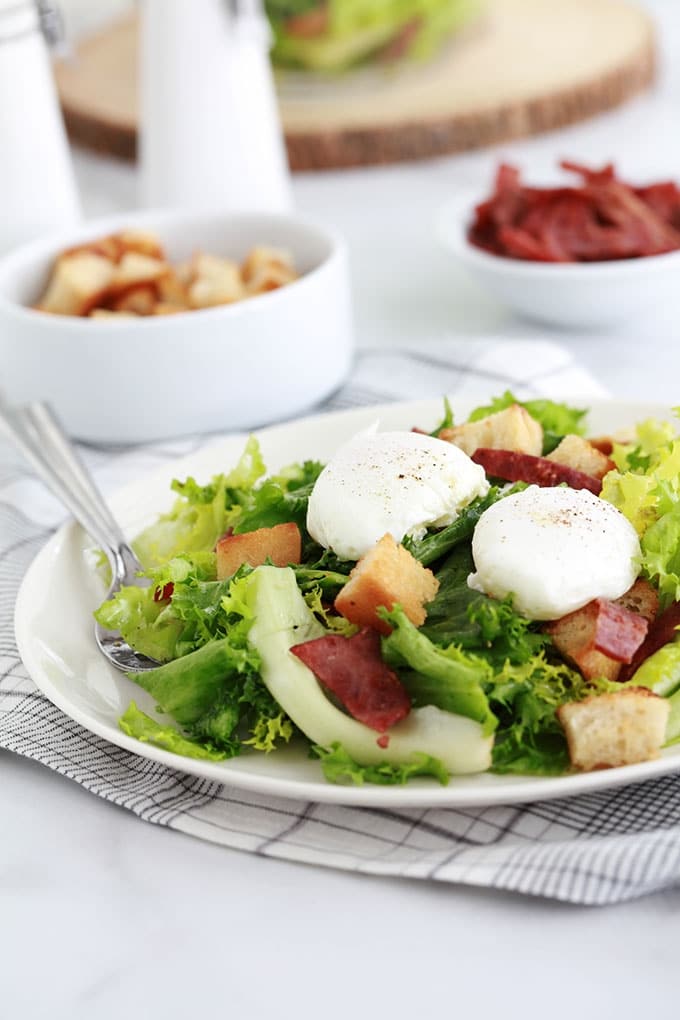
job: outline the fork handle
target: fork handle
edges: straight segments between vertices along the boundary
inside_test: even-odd
[[[136,561],[119,526],[109,510],[93,480],[51,409],[44,403],[34,403],[24,408],[11,409],[0,405],[0,423],[41,479],[91,536],[104,550],[116,575],[121,576],[129,566],[134,569]]]

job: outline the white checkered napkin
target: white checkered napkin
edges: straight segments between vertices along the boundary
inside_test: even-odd
[[[375,874],[465,883],[551,897],[575,903],[609,904],[669,886],[680,880],[680,775],[562,801],[480,809],[383,810],[299,802],[248,793],[186,775],[123,750],[95,736],[61,713],[36,689],[20,661],[13,635],[12,614],[18,588],[26,567],[64,516],[60,507],[8,448],[0,446],[0,748],[34,759],[76,781],[95,794],[135,812],[139,817],[216,843],[263,855]],[[603,390],[558,347],[540,342],[469,343],[437,341],[411,349],[364,351],[359,357],[351,381],[327,406],[334,408],[451,393],[485,398],[510,386],[521,396],[601,396]],[[188,440],[131,449],[84,448],[84,455],[106,492],[150,471],[161,462],[192,452],[201,442]]]

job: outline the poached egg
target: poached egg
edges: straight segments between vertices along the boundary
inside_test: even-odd
[[[480,517],[473,536],[472,549],[476,572],[468,577],[469,587],[499,599],[511,594],[517,611],[533,620],[554,620],[580,608],[595,598],[616,599],[629,589],[638,576],[641,553],[638,536],[632,525],[618,509],[586,490],[533,486],[502,499],[487,509]]]
[[[454,521],[462,508],[489,489],[484,470],[457,447],[438,439],[415,432],[378,432],[374,430],[360,433],[343,446],[322,471],[313,488],[308,505],[307,528],[312,538],[342,559],[357,560],[367,552],[388,532],[399,543],[407,536],[422,537],[428,526],[443,527]]]

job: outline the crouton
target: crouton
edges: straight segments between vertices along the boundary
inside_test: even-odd
[[[479,448],[500,449],[540,456],[543,448],[543,428],[521,405],[514,404],[504,410],[488,416],[477,421],[441,430],[439,434],[440,438],[457,446],[470,456]]]
[[[58,259],[44,296],[37,306],[39,310],[54,314],[84,316],[98,304],[103,295],[107,293],[115,274],[115,265],[105,257],[88,252],[82,252]]]
[[[243,262],[241,268],[242,278],[246,284],[250,284],[253,278],[264,271],[275,269],[282,273],[287,273],[291,280],[295,275],[292,254],[286,250],[263,246],[255,246],[250,251]]]
[[[657,590],[646,580],[639,578],[626,593],[614,600],[616,604],[638,614],[643,617],[650,623],[657,617],[659,606],[659,598]]]
[[[252,275],[246,286],[247,291],[249,295],[253,296],[280,288],[292,282],[296,279],[296,274],[289,269],[275,264],[262,267]]]
[[[268,528],[261,528],[251,532],[224,536],[216,543],[217,569],[217,578],[222,580],[232,576],[239,567],[246,563],[253,567],[259,566],[269,560],[276,566],[282,567],[294,563],[299,563],[301,556],[301,535],[296,523],[284,523]]]
[[[186,289],[193,280],[195,276],[193,264],[192,260],[179,263],[174,265],[174,273],[177,279],[184,288]]]
[[[115,274],[111,286],[112,293],[121,294],[133,287],[143,284],[150,284],[155,283],[167,273],[167,266],[164,261],[135,252],[125,252],[121,258],[115,270]]]
[[[234,274],[241,278],[240,269],[236,261],[200,252],[196,252],[191,261],[191,280],[202,279],[220,280],[226,275],[233,276]]]
[[[373,548],[359,560],[334,602],[335,609],[348,620],[361,626],[368,626],[387,634],[391,632],[390,626],[376,614],[378,607],[392,608],[396,603],[400,604],[409,620],[416,626],[422,625],[426,618],[425,604],[433,599],[439,589],[439,582],[428,568],[424,567],[402,546],[396,543],[391,534],[385,534]]]
[[[142,284],[130,288],[111,302],[111,310],[121,312],[131,312],[137,315],[147,316],[155,313],[157,302],[157,293],[154,284]]]
[[[156,285],[159,302],[170,305],[175,305],[182,309],[188,308],[188,297],[186,288],[177,275],[169,266],[167,272],[158,280]]]
[[[138,230],[127,229],[118,233],[114,238],[119,244],[123,252],[132,252],[165,262],[166,256],[158,238],[155,234]]]
[[[611,470],[615,467],[614,463],[587,440],[574,434],[569,434],[564,437],[556,448],[548,455],[546,459],[585,473],[600,480]]]
[[[643,687],[630,687],[614,692],[586,698],[582,701],[565,703],[557,711],[557,717],[565,732],[571,764],[582,771],[621,766],[656,758],[664,742],[667,722],[670,710],[669,702]]]
[[[245,297],[243,282],[238,264],[233,261],[199,253],[193,258],[192,266],[194,277],[188,288],[189,305],[193,308],[206,308],[235,302]]]

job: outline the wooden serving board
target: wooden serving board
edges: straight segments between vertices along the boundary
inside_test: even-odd
[[[648,86],[654,77],[655,53],[653,25],[647,14],[622,0],[489,0],[489,12],[430,65],[399,68],[369,68],[330,80],[300,73],[280,74],[278,80],[283,121],[292,169],[299,170],[378,164],[460,152],[564,126],[619,105]],[[68,130],[75,142],[118,157],[134,159],[136,149],[137,115],[136,75],[137,23],[132,16],[85,40],[73,60],[56,65],[57,81]]]

